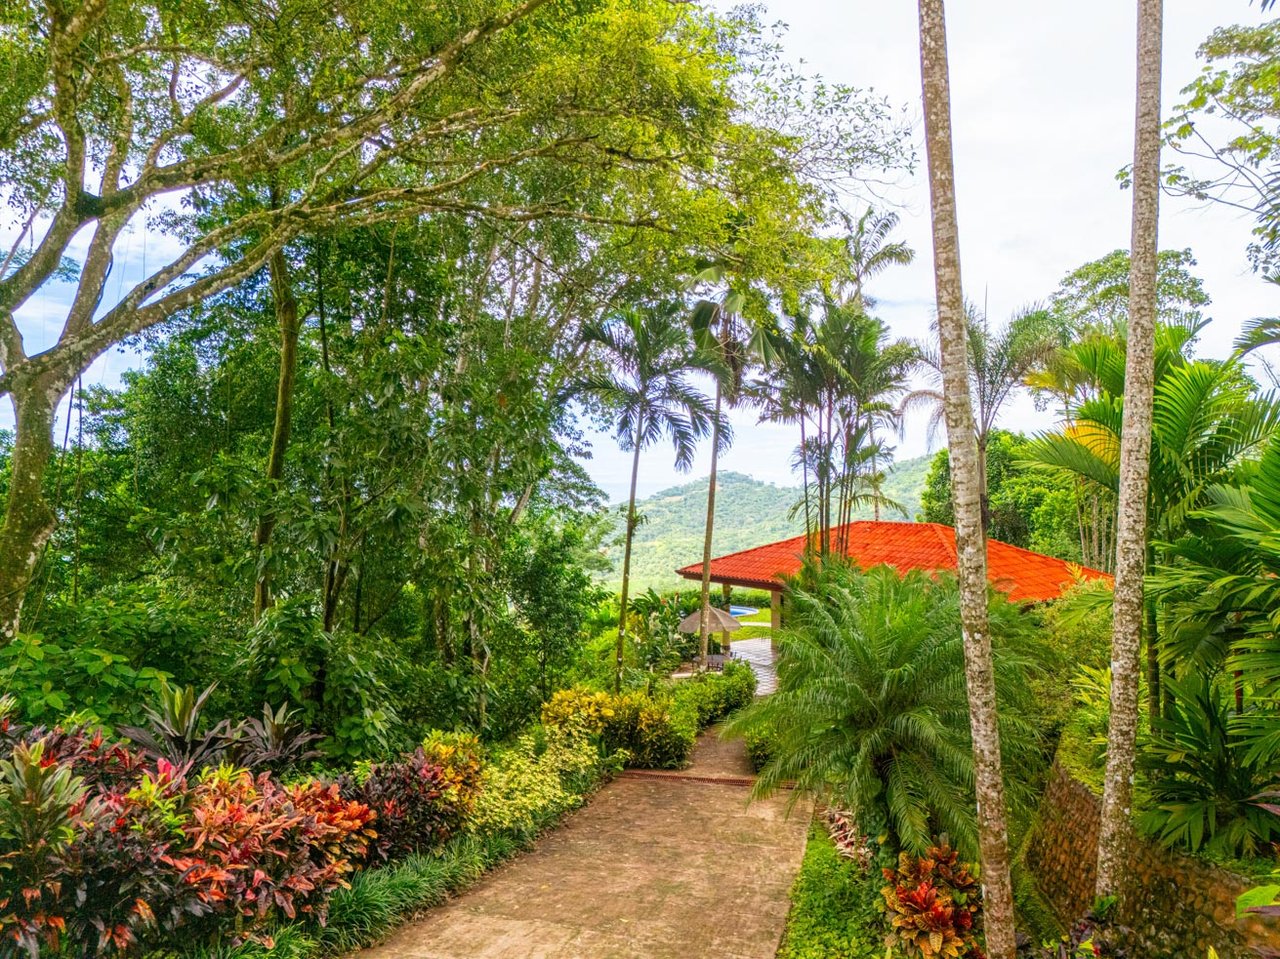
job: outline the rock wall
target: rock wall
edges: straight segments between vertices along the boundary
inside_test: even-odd
[[[1203,959],[1212,945],[1223,959],[1242,959],[1259,955],[1255,947],[1280,951],[1280,924],[1257,917],[1235,919],[1235,900],[1239,894],[1254,883],[1226,870],[1170,853],[1150,843],[1134,839],[1126,872],[1128,883],[1121,896],[1118,921],[1135,932],[1137,955],[1143,959]],[[1100,815],[1100,798],[1055,764],[1039,812],[1038,821],[1027,848],[1026,860],[1039,888],[1065,925],[1084,915],[1092,905]]]

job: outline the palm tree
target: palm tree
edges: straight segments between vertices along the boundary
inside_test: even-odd
[[[959,588],[956,579],[915,570],[903,575],[884,565],[860,572],[839,559],[812,560],[787,592],[789,621],[780,638],[777,692],[750,707],[730,725],[730,733],[769,735],[772,751],[753,788],[757,797],[771,794],[789,782],[851,812],[867,835],[887,834],[886,847],[922,853],[944,832],[971,858],[978,850],[973,801],[975,773],[965,686]],[[1011,757],[1027,755],[1035,743],[1028,724],[1018,718],[1030,703],[1024,676],[1035,668],[1026,617],[997,593],[992,599],[993,630],[1000,640],[995,662],[1005,729],[1004,746]]]
[[[1147,446],[1144,535],[1144,565],[1152,565],[1159,556],[1155,543],[1174,543],[1185,533],[1188,516],[1203,504],[1209,487],[1228,481],[1240,460],[1256,456],[1280,426],[1280,406],[1273,395],[1257,396],[1239,354],[1223,361],[1189,359],[1186,355],[1196,331],[1180,326],[1156,325],[1152,355],[1153,384]],[[1037,463],[1076,479],[1086,494],[1095,493],[1110,501],[1120,497],[1127,404],[1127,341],[1123,334],[1098,331],[1062,351],[1059,363],[1077,385],[1076,397],[1068,401],[1066,429],[1037,437],[1028,447],[1028,455]],[[1153,718],[1162,711],[1160,649],[1155,603],[1145,605],[1149,713]]]
[[[879,465],[888,452],[876,432],[896,428],[898,420],[897,398],[905,392],[907,379],[919,356],[914,345],[904,340],[891,341],[887,325],[851,301],[841,302],[826,298],[821,323],[804,316],[793,318],[789,332],[776,346],[777,359],[763,393],[764,418],[800,424],[801,440],[797,461],[804,474],[806,530],[816,541],[817,551],[825,555],[831,550],[830,531],[851,521],[854,508],[871,505],[878,517],[881,506],[900,508],[882,495]]]
[[[921,68],[931,200],[940,366],[949,449],[959,571],[966,682],[972,731],[979,836],[988,948],[993,959],[1014,959],[1016,951],[1014,912],[994,668],[988,622],[986,551],[982,496],[983,483],[966,356],[966,328],[957,225],[944,0],[919,0]]]
[[[638,522],[635,505],[641,451],[666,435],[674,445],[677,469],[686,470],[691,466],[698,441],[708,435],[717,419],[706,397],[689,380],[701,367],[678,304],[664,304],[652,307],[628,309],[601,322],[589,323],[583,330],[583,342],[594,347],[611,369],[609,374],[588,379],[583,387],[615,412],[616,436],[621,448],[633,452],[626,525],[614,686],[620,690],[625,646],[630,567],[633,539]]]
[[[1140,640],[1144,615],[1143,583],[1147,562],[1148,481],[1153,413],[1157,300],[1158,237],[1158,204],[1160,188],[1160,97],[1163,0],[1137,0],[1137,74],[1128,334],[1117,499],[1116,567],[1113,614],[1112,677],[1106,772],[1099,834],[1096,895],[1113,896],[1121,881],[1131,805],[1138,718]]]
[[[1003,328],[993,332],[986,316],[970,304],[966,304],[964,318],[970,393],[974,406],[973,411],[980,469],[980,494],[984,527],[990,519],[986,464],[988,439],[1002,410],[1017,389],[1024,385],[1031,374],[1049,362],[1063,341],[1062,324],[1052,312],[1037,306],[1027,307],[1015,314]],[[903,401],[902,410],[904,414],[921,407],[930,413],[929,433],[931,441],[946,417],[943,391],[936,387],[912,391]],[[928,344],[920,344],[920,361],[941,384],[943,359],[939,351]]]
[[[775,355],[770,339],[772,328],[771,318],[762,298],[752,290],[743,291],[730,287],[717,299],[702,299],[696,304],[690,320],[695,342],[707,360],[707,365],[715,377],[715,392],[709,482],[704,530],[699,629],[699,665],[705,668],[709,646],[710,618],[709,614],[711,558],[714,529],[715,504],[719,451],[729,443],[727,424],[722,428],[722,407],[725,402],[732,408],[749,397],[743,390],[745,371],[752,361],[769,362]],[[695,280],[719,284],[725,280],[728,272],[720,264],[703,270]],[[744,315],[744,307],[750,303],[758,309],[752,312],[758,318],[754,322]]]
[[[860,308],[868,309],[875,304],[863,294],[866,283],[892,265],[908,265],[914,261],[914,252],[905,242],[888,239],[899,223],[899,216],[891,211],[879,212],[873,207],[869,207],[856,221],[848,222],[849,232],[844,239],[845,257],[849,275],[845,285],[849,302]]]

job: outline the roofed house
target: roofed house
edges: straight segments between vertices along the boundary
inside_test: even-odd
[[[903,570],[956,570],[957,558],[954,528],[942,524],[902,522],[859,521],[830,529],[830,547],[863,568],[884,564]],[[1057,599],[1072,585],[1082,579],[1112,581],[1110,574],[994,540],[988,540],[988,575],[992,585],[1017,602],[1035,603]],[[801,569],[806,546],[806,536],[792,538],[711,559],[711,581],[722,585],[767,590],[772,594],[773,626],[780,626],[780,599],[783,582]],[[702,563],[697,563],[677,570],[678,574],[690,580],[702,580]]]

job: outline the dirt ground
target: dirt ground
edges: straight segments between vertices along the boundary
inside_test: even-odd
[[[504,866],[453,901],[400,928],[384,945],[356,954],[359,959],[749,959],[771,959],[776,952],[788,908],[788,892],[803,854],[810,809],[799,806],[787,817],[785,795],[748,805],[745,784],[751,774],[741,742],[723,743],[711,731],[700,739],[690,768],[677,774],[628,773],[603,789],[589,804],[540,841],[535,849]]]

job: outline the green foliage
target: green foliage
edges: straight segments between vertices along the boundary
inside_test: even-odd
[[[623,753],[629,766],[644,768],[680,768],[687,763],[699,730],[722,719],[751,702],[755,689],[755,675],[746,663],[728,663],[723,672],[698,675],[652,692],[632,689],[617,695],[581,689],[559,691],[543,706],[543,723],[566,729],[580,729],[600,738],[606,751]]]
[[[1195,674],[1184,678],[1167,680],[1174,700],[1171,712],[1153,720],[1151,734],[1139,757],[1139,767],[1145,774],[1145,802],[1138,822],[1165,845],[1227,858],[1254,857],[1266,851],[1280,834],[1280,816],[1259,801],[1260,794],[1276,785],[1277,753],[1250,749],[1248,743],[1231,730],[1233,705],[1227,677],[1217,681]]]
[[[161,689],[167,677],[162,671],[149,667],[136,668],[127,657],[96,645],[69,640],[64,644],[47,641],[41,634],[25,633],[0,649],[0,684],[17,702],[22,714],[33,719],[52,722],[76,712],[109,725],[137,718],[141,704]]]
[[[1126,250],[1115,250],[1101,258],[1078,267],[1064,277],[1051,299],[1051,308],[1072,331],[1079,331],[1091,326],[1117,333],[1126,327],[1128,319],[1130,253]],[[1163,324],[1192,329],[1201,325],[1203,308],[1209,305],[1210,299],[1204,290],[1202,280],[1190,271],[1197,264],[1190,250],[1161,250],[1158,255],[1157,280],[1157,316]]]
[[[1024,462],[1029,455],[1028,438],[1003,430],[994,430],[988,437],[986,465],[990,524],[987,531],[992,539],[1077,562],[1081,561],[1076,492],[1070,481],[1042,472],[1026,469]],[[949,455],[945,448],[933,455],[920,500],[920,520],[954,526],[954,513],[951,501]]]
[[[791,890],[791,904],[784,937],[778,953],[779,959],[881,959],[884,954],[883,916],[877,876],[860,870],[856,864],[840,855],[825,827],[816,823],[811,829],[800,869]]]
[[[586,793],[616,765],[614,757],[602,754],[593,740],[581,729],[570,724],[560,727],[537,727],[519,737],[510,746],[496,748],[482,775],[479,795],[468,828],[478,834],[509,834],[524,838],[532,837],[550,822],[581,803]]]
[[[973,766],[959,614],[959,591],[954,579],[915,571],[903,575],[885,566],[862,572],[838,563],[810,567],[788,591],[789,620],[781,635],[777,693],[755,703],[730,725],[731,732],[772,734],[772,756],[759,775],[753,794],[766,795],[788,781],[845,809],[889,847],[925,852],[935,834],[948,833],[965,853],[976,854],[976,832],[973,814]],[[1029,623],[1018,608],[993,592],[990,610],[1002,739],[1008,769],[1020,770],[1006,788],[1015,808],[1026,803],[1030,773],[1040,762],[1025,676],[1038,667]]]
[[[626,751],[628,765],[643,768],[680,768],[688,762],[698,732],[697,711],[693,705],[677,701],[664,692],[654,696],[638,690],[619,694],[613,701],[613,714],[605,728],[603,738],[607,748]]]
[[[1057,755],[1058,759],[1071,774],[1099,795],[1103,792],[1109,724],[1111,676],[1109,667],[1082,666],[1073,676],[1071,686],[1073,691],[1074,707],[1068,717],[1063,730]],[[1145,704],[1140,693],[1139,709]]]
[[[755,673],[747,663],[728,662],[721,673],[702,673],[676,684],[673,697],[678,704],[692,706],[699,729],[704,728],[721,720],[751,703],[754,697],[756,685]]]
[[[1205,65],[1183,92],[1186,100],[1175,106],[1166,126],[1169,144],[1178,152],[1201,160],[1207,147],[1219,164],[1207,172],[1201,164],[1168,166],[1164,172],[1167,187],[1172,193],[1192,196],[1198,200],[1214,199],[1257,212],[1258,217],[1249,254],[1255,270],[1266,275],[1275,272],[1278,224],[1273,193],[1275,159],[1280,131],[1280,107],[1277,102],[1276,52],[1280,26],[1276,20],[1222,26],[1215,29],[1196,52]],[[1263,11],[1272,5],[1264,1]]]

